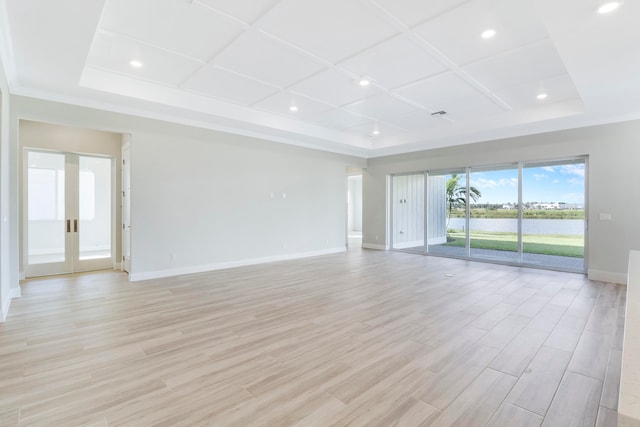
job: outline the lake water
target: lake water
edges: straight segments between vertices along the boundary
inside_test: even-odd
[[[555,219],[523,219],[523,234],[551,234],[580,235],[584,235],[584,220],[568,219],[561,220]],[[517,219],[512,219],[472,218],[470,221],[470,229],[494,232],[517,232]],[[465,225],[465,218],[451,218],[449,224],[449,229],[463,229]]]

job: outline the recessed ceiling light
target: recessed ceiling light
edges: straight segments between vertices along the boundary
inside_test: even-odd
[[[537,95],[537,99],[542,100],[547,98],[549,96],[545,93],[541,93]]]
[[[597,12],[601,14],[606,14],[614,11],[620,7],[622,3],[621,1],[611,1],[602,4],[598,7]]]
[[[376,129],[377,130],[375,130],[371,133],[374,135],[379,135],[380,133],[380,131]]]
[[[128,63],[133,67],[136,68],[140,68],[144,65],[143,64],[141,61],[137,60],[132,60]]]
[[[289,107],[289,110],[292,112],[296,112],[298,111],[298,107],[295,105],[293,105]]]
[[[359,80],[359,85],[363,87],[369,86],[371,82],[369,78],[364,77]]]
[[[483,32],[482,31],[481,37],[485,39],[489,39],[494,37],[496,35],[496,31],[492,29],[488,29]]]

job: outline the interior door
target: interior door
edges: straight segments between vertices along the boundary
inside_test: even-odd
[[[113,268],[113,229],[112,176],[113,160],[108,157],[88,156],[69,153],[34,151],[28,150],[26,154],[26,198],[27,226],[25,231],[27,235],[26,264],[26,274],[29,277]]]

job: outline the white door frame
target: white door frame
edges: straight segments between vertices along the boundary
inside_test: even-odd
[[[121,269],[126,272],[130,273],[131,269],[131,197],[130,193],[131,187],[131,167],[130,136],[125,134],[125,142],[122,147],[122,191],[121,195],[122,219],[122,260]]]

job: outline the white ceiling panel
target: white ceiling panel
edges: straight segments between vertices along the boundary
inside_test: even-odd
[[[540,42],[521,49],[493,57],[483,61],[477,62],[463,68],[468,73],[492,91],[498,90],[530,81],[535,81],[567,73],[562,61],[551,41]]]
[[[327,69],[291,87],[290,90],[328,103],[336,106],[340,106],[346,104],[371,96],[377,93],[376,89],[372,86],[362,87],[355,81],[344,74],[332,69]]]
[[[358,1],[332,0],[283,0],[258,22],[258,27],[288,42],[296,45],[326,60],[334,62],[341,60],[390,37],[397,33],[395,29],[371,10]]]
[[[388,89],[394,88],[445,71],[446,67],[435,59],[419,46],[409,36],[399,36],[371,48],[347,60],[339,65],[357,75],[370,77],[377,83]]]
[[[370,122],[370,120],[361,116],[356,115],[342,109],[334,109],[315,116],[310,119],[313,123],[330,128],[342,130],[365,124]]]
[[[243,34],[219,55],[215,58],[214,63],[223,67],[281,87],[286,87],[320,71],[325,67],[278,44],[266,36],[262,36],[257,32],[250,31]]]
[[[569,75],[565,74],[548,79],[536,81],[531,81],[496,92],[496,95],[510,105],[513,109],[517,110],[531,108],[542,108],[546,105],[557,102],[566,101],[572,99],[579,99],[580,97]],[[548,96],[544,99],[537,99],[538,94],[545,94]]]
[[[185,79],[199,69],[203,64],[195,60],[172,54],[164,50],[120,36],[109,33],[97,32],[86,63],[97,67],[164,84],[174,86],[180,85]],[[143,68],[134,68],[128,63],[132,60],[137,60],[143,62]]]
[[[463,98],[477,95],[479,92],[465,81],[452,72],[447,72],[401,88],[394,91],[398,94],[419,104],[427,108],[432,108],[433,106],[450,102]]]
[[[423,130],[448,123],[440,118],[432,115],[425,111],[421,111],[404,116],[395,116],[392,120],[386,119],[389,122],[397,127],[411,131]]]
[[[197,3],[190,3],[186,1],[128,0],[107,0],[100,24],[101,28],[138,39],[154,45],[206,61],[236,37],[242,30],[241,25],[208,9]],[[154,19],[144,19],[149,15],[154,15]]]
[[[470,0],[374,0],[392,14],[399,18],[402,22],[411,27],[430,19],[454,8],[461,4],[468,2]]]
[[[397,99],[390,95],[384,93],[379,95],[356,102],[345,107],[346,110],[353,112],[357,114],[365,115],[374,119],[381,120],[385,119],[391,121],[396,118],[406,116],[417,113],[421,110]]]
[[[390,124],[373,121],[369,121],[369,122],[355,126],[347,131],[352,133],[356,133],[364,137],[368,137],[374,140],[378,138],[386,138],[390,137],[407,132],[406,130],[394,126]],[[373,133],[376,129],[379,132],[378,135],[374,135]]]
[[[436,111],[444,111],[447,113],[445,117],[456,122],[473,121],[501,113],[505,111],[494,102],[486,96],[482,95],[478,95],[450,102],[436,105],[432,108]]]
[[[183,86],[184,89],[198,94],[242,104],[247,105],[254,103],[268,96],[278,92],[278,89],[256,81],[219,68],[211,65],[208,65],[200,70],[190,79]]]
[[[499,0],[476,0],[467,3],[416,28],[416,32],[422,36],[426,41],[442,52],[450,59],[459,65],[465,64],[548,37],[543,24],[538,17],[535,9],[529,1]],[[485,39],[480,36],[487,28],[496,31],[496,35],[490,39]]]
[[[317,102],[301,96],[297,96],[286,92],[280,92],[253,105],[258,109],[274,113],[286,115],[293,118],[303,119],[312,116],[316,116],[333,108],[331,106]],[[291,112],[289,108],[294,105],[299,109],[295,112]]]
[[[195,0],[199,2],[224,13],[232,16],[246,23],[252,23],[268,11],[279,0],[246,0],[242,1],[236,0]]]

